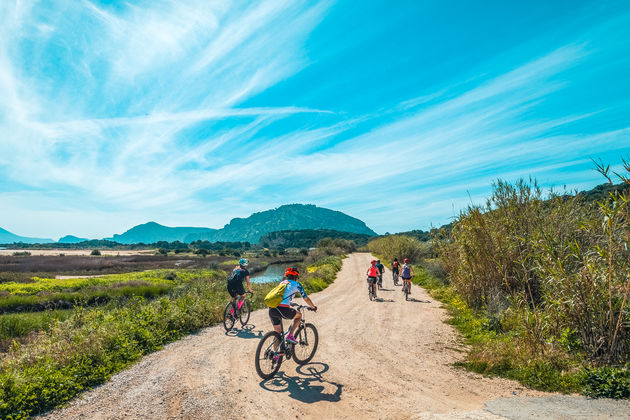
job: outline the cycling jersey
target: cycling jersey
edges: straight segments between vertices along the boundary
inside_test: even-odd
[[[409,264],[404,264],[402,272],[402,275],[403,279],[410,279],[411,277],[411,265]]]
[[[277,306],[289,307],[293,298],[295,294],[299,293],[305,299],[307,295],[299,281],[286,279],[282,281],[287,283],[282,302]]]
[[[375,266],[371,266],[369,269],[368,274],[369,277],[377,277],[378,275],[378,271],[376,267]]]
[[[397,261],[393,261],[395,262],[392,262],[392,271],[398,273],[399,271],[399,263]]]
[[[379,264],[376,265],[376,267],[379,271],[381,275],[384,271],[384,265],[379,263]]]

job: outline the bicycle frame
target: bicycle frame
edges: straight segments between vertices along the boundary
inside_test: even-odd
[[[274,349],[274,353],[284,353],[284,354],[288,360],[292,357],[292,347],[293,343],[286,342],[286,336],[290,333],[292,326],[293,320],[291,319],[288,327],[285,331],[282,325],[282,319],[281,322],[281,327],[283,331],[280,342],[276,348]],[[297,311],[303,314],[302,315],[300,322],[295,331],[299,331],[301,326],[303,329],[306,322],[303,315],[305,307],[306,309],[309,306],[294,304],[292,302],[291,306],[295,306]],[[272,346],[276,343],[274,342],[270,345]]]

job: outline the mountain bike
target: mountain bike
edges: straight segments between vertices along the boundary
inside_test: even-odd
[[[405,295],[405,299],[406,301],[409,300],[409,296],[410,290],[411,279],[403,279],[403,292]]]
[[[223,324],[227,333],[233,328],[235,323],[237,319],[240,320],[241,325],[245,326],[249,320],[251,311],[251,305],[250,300],[246,297],[242,302],[239,308],[236,302],[238,295],[231,299],[231,301],[227,303],[223,313]],[[253,297],[253,293],[249,292],[245,293]]]
[[[368,281],[368,287],[369,299],[372,301],[376,299],[376,289],[375,291],[376,284],[373,282]]]
[[[395,271],[392,273],[393,277],[393,282],[395,286],[399,286],[398,281],[399,276],[398,272]]]
[[[291,331],[292,319],[289,323],[289,328],[281,334],[275,331],[270,331],[262,337],[258,345],[255,356],[255,366],[257,374],[263,379],[267,380],[272,378],[279,370],[284,358],[289,359],[293,358],[297,364],[302,365],[309,363],[314,356],[318,345],[318,334],[317,330],[313,324],[305,322],[304,316],[302,316],[300,323],[294,335],[298,344],[289,343],[286,339],[287,334]],[[292,303],[290,304],[303,314],[304,309],[314,310],[308,306]]]

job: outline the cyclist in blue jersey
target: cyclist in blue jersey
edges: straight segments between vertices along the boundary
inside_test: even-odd
[[[380,262],[380,258],[376,263],[376,267],[378,270],[378,283],[379,287],[382,287],[382,277],[384,273],[385,268],[383,264]]]
[[[248,291],[253,294],[253,291],[250,282],[250,274],[246,267],[247,267],[249,263],[247,259],[243,258],[239,260],[238,265],[233,270],[232,274],[228,280],[227,287],[228,292],[233,299],[237,296],[239,296],[238,305],[239,310],[242,305],[245,298],[245,291],[243,285],[243,280],[246,280]]]
[[[298,270],[293,267],[288,267],[285,273],[283,282],[287,282],[282,302],[275,308],[269,308],[269,315],[275,331],[282,334],[282,319],[292,319],[293,323],[289,332],[285,338],[289,342],[297,345],[297,341],[293,335],[300,322],[302,316],[301,312],[297,311],[290,306],[294,296],[299,293],[307,304],[309,304],[312,309],[316,311],[317,307],[313,303],[304,290],[302,284],[298,281],[299,275]]]

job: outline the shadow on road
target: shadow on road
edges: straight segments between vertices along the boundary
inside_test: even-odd
[[[343,385],[330,381],[325,380],[322,376],[330,367],[324,363],[316,362],[300,366],[296,370],[299,376],[289,376],[284,371],[280,371],[275,377],[269,380],[261,381],[259,385],[265,390],[273,392],[288,392],[288,396],[298,401],[306,403],[312,403],[323,401],[337,402],[341,400],[341,397]]]
[[[247,324],[239,329],[234,328],[228,332],[225,332],[225,335],[233,337],[237,337],[247,339],[258,339],[262,338],[263,334],[263,330],[254,330],[255,325],[251,324]]]
[[[390,299],[385,299],[378,297],[374,300],[378,302],[395,302],[394,300]]]
[[[409,299],[407,300],[411,302],[424,303],[431,303],[431,301],[429,300],[422,300],[416,299],[412,297],[408,298]]]

